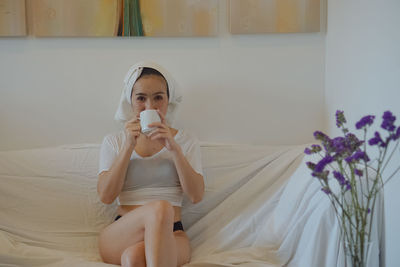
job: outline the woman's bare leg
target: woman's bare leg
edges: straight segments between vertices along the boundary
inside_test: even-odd
[[[145,225],[144,239],[145,245],[145,253],[147,266],[173,267],[177,267],[177,259],[176,242],[173,234],[174,212],[172,205],[166,201],[158,201],[153,209],[155,210],[149,216],[148,221]]]
[[[173,208],[168,201],[155,201],[127,213],[117,221],[108,226],[100,233],[99,242],[100,253],[104,261],[108,263],[121,264],[121,257],[126,249],[142,241],[146,244],[144,247],[147,266],[177,266],[177,242],[172,231],[174,214]]]
[[[121,256],[121,266],[124,267],[146,267],[145,250],[144,245],[144,241],[142,241],[125,249]]]
[[[129,267],[133,266],[138,267],[146,267],[145,250],[145,246],[143,241],[142,241],[125,249],[121,257],[121,267]],[[190,258],[190,247],[189,240],[185,232],[181,231],[176,231],[174,234],[176,242],[177,252],[178,250],[177,257],[177,266],[181,266],[189,262]]]

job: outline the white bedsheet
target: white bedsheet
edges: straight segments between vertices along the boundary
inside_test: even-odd
[[[340,266],[343,253],[338,244],[339,232],[336,219],[327,197],[320,191],[318,181],[312,178],[304,163],[303,154],[304,146],[270,147],[212,144],[203,143],[201,147],[206,184],[206,193],[203,201],[196,205],[192,204],[185,198],[182,218],[184,226],[191,240],[192,250],[192,260],[188,267],[206,266],[290,266]],[[96,189],[99,145],[84,144],[29,150],[0,152],[0,266],[108,266],[102,262],[98,253],[97,238],[99,230],[111,222],[116,214],[116,203],[105,205],[98,200]],[[383,230],[383,202],[380,198],[376,226],[373,230],[373,247],[370,266],[379,266],[378,252],[384,242],[380,234]]]

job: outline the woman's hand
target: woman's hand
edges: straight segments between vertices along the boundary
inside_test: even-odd
[[[172,152],[176,152],[180,151],[180,147],[176,142],[172,133],[168,125],[166,125],[165,121],[165,117],[158,109],[157,111],[161,119],[161,122],[157,122],[149,124],[149,127],[157,127],[156,129],[151,131],[151,133],[147,136],[152,140],[160,140],[167,149]]]
[[[133,119],[125,123],[125,131],[127,139],[126,140],[126,145],[134,148],[135,147],[137,143],[137,139],[139,136],[141,132],[140,120],[139,119],[137,115],[136,118]]]

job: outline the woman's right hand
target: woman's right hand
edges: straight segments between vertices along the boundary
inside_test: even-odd
[[[140,121],[138,117],[135,118],[125,123],[125,133],[127,138],[126,141],[127,141],[126,144],[134,148],[136,146],[137,140],[141,132],[141,130]]]

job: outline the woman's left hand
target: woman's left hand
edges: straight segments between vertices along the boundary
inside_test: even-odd
[[[161,122],[157,122],[149,124],[148,126],[151,127],[156,127],[156,129],[152,130],[150,134],[147,136],[152,140],[160,140],[167,149],[172,152],[176,152],[180,150],[180,147],[176,142],[170,128],[169,127],[165,122],[165,117],[158,109],[157,111],[161,119]]]

